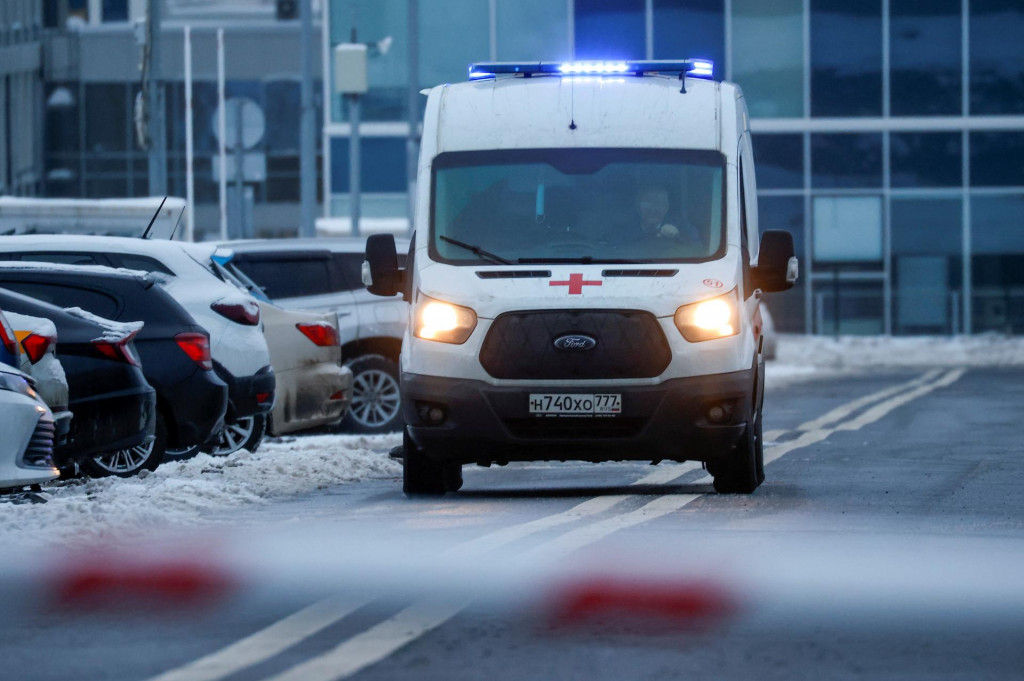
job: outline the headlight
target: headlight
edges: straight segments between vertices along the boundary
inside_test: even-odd
[[[38,396],[28,381],[19,376],[5,373],[0,373],[0,390],[6,390],[18,393],[33,399],[38,399]]]
[[[468,308],[440,301],[421,295],[416,308],[415,319],[415,336],[419,338],[454,344],[462,344],[470,337],[477,323],[477,317],[474,311]]]
[[[675,323],[686,340],[696,342],[736,335],[739,331],[738,303],[734,291],[725,295],[681,307],[675,313]]]

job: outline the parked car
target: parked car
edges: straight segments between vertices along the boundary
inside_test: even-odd
[[[66,439],[55,445],[54,462],[61,469],[73,471],[77,465],[94,475],[111,473],[104,466],[104,460],[117,451],[149,447],[154,437],[156,425],[156,393],[146,380],[139,366],[134,341],[134,326],[118,327],[108,320],[89,319],[59,307],[8,289],[0,288],[0,307],[20,314],[46,318],[54,325],[55,334],[60,340],[57,356],[67,380],[67,408],[72,414]]]
[[[221,242],[215,255],[230,271],[244,279],[279,307],[337,313],[343,361],[354,372],[351,407],[342,423],[343,428],[357,432],[372,433],[398,430],[402,424],[399,398],[398,357],[408,320],[408,304],[399,296],[385,299],[368,294],[361,280],[361,268],[364,258],[365,238],[339,238],[335,239],[283,239]],[[398,240],[398,249],[408,249],[408,240]]]
[[[54,429],[53,415],[34,390],[31,377],[6,363],[0,363],[0,431],[3,435],[0,439],[0,490],[9,490],[42,483],[56,478],[59,474],[52,461]]]
[[[141,366],[145,379],[156,390],[155,440],[141,449],[120,449],[108,458],[94,459],[96,466],[91,471],[129,475],[143,468],[154,468],[163,459],[165,448],[189,448],[208,442],[222,430],[227,406],[227,386],[213,371],[208,334],[183,307],[156,283],[154,277],[143,273],[113,270],[106,267],[72,266],[51,264],[7,262],[0,264],[0,285],[18,292],[61,307],[76,308],[73,313],[98,323],[123,322],[109,328],[112,334],[126,322],[142,321],[144,325],[135,334],[133,347],[125,342],[114,343],[107,348],[109,355]],[[71,385],[72,400],[76,399],[75,386]]]
[[[12,311],[8,307],[7,316],[16,338],[19,355],[19,370],[33,378],[36,391],[51,410],[55,420],[55,445],[66,443],[72,417],[72,412],[68,410],[69,400],[69,388],[63,367],[56,355],[56,349],[58,336],[56,327],[52,321],[41,316],[31,316]]]
[[[17,342],[15,334],[1,308],[0,309],[0,364],[5,364],[11,367],[15,367],[19,364]]]
[[[158,283],[209,333],[211,355],[214,371],[228,387],[229,399],[225,423],[235,426],[208,446],[216,454],[229,453],[238,432],[245,432],[244,446],[254,450],[264,435],[266,417],[274,403],[275,380],[266,343],[260,328],[259,306],[253,298],[217,278],[186,250],[188,244],[135,238],[67,235],[33,235],[0,238],[0,257],[24,261],[37,261],[81,265],[100,265],[146,272],[156,275]],[[195,452],[195,446],[183,448],[172,447],[179,456]]]

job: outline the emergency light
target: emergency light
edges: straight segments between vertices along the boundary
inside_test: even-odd
[[[480,62],[471,64],[469,68],[469,80],[492,78],[501,75],[520,75],[527,77],[538,75],[631,75],[641,76],[646,74],[683,75],[695,78],[713,79],[713,61],[704,59],[683,60],[595,61],[552,62]]]

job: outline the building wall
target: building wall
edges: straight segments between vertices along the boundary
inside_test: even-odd
[[[463,79],[470,61],[587,58],[712,58],[719,76],[736,81],[744,88],[752,116],[762,225],[792,231],[802,258],[803,277],[797,291],[770,300],[779,328],[824,333],[949,333],[963,330],[1024,332],[1024,40],[1024,6],[1017,0],[445,0],[418,0],[419,87]],[[186,20],[195,26],[198,227],[215,212],[212,27],[227,26],[228,94],[249,97],[263,108],[268,126],[256,150],[265,157],[267,178],[255,183],[257,232],[294,232],[298,222],[298,28],[295,22],[276,22],[271,3],[254,0],[245,12],[226,12],[227,3],[173,1],[165,34],[172,192],[184,195],[180,30]],[[146,157],[133,140],[131,104],[138,89],[138,52],[126,22],[114,22],[59,36],[47,46],[47,99],[63,87],[73,106],[47,108],[46,191],[52,195],[121,196],[146,192]],[[407,0],[323,0],[326,45],[348,41],[355,26],[361,42],[394,37],[390,52],[369,62],[371,90],[362,100],[363,216],[406,216],[409,55]],[[327,213],[347,214],[349,124],[342,98],[319,86],[324,122],[323,175]]]
[[[42,0],[3,0],[0,4],[0,194],[27,196],[36,194],[40,190],[42,135],[40,122],[42,82],[41,59],[42,19]]]

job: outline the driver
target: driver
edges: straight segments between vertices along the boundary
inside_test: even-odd
[[[701,240],[699,232],[685,217],[679,216],[675,224],[669,222],[667,216],[669,205],[669,193],[667,189],[661,186],[647,186],[640,189],[637,194],[635,207],[639,220],[639,233],[645,237],[656,238],[662,238],[700,244]]]

